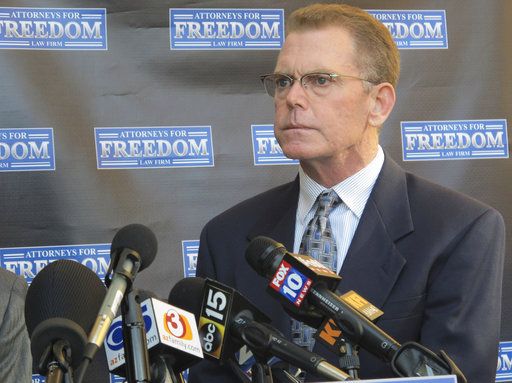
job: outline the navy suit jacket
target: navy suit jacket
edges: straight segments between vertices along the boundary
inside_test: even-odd
[[[399,342],[416,341],[436,352],[442,349],[451,357],[468,378],[469,383],[493,383],[495,378],[501,315],[501,293],[505,239],[503,219],[497,211],[475,200],[406,172],[387,156],[383,167],[367,203],[340,272],[342,279],[337,290],[340,294],[352,289],[385,312],[375,323]],[[206,225],[201,233],[197,275],[212,278],[236,288],[273,319],[271,324],[290,337],[290,319],[279,303],[265,292],[267,281],[256,274],[246,262],[244,255],[249,240],[258,235],[264,235],[284,244],[289,250],[293,249],[296,212],[300,185],[297,179],[292,182],[275,188],[243,202],[214,218]],[[204,361],[191,369],[190,382],[238,382],[233,374],[226,368],[210,361]],[[360,377],[364,379],[394,377],[388,364],[362,350]],[[335,355],[317,343],[315,350],[337,364]]]

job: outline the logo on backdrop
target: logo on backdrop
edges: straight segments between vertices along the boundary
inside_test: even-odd
[[[445,121],[405,121],[401,122],[403,161],[434,160],[472,159],[493,158],[508,158],[507,121],[502,119],[494,120],[467,120]]]
[[[175,50],[220,50],[243,49],[281,49],[284,39],[284,9],[218,9],[214,8],[202,9],[179,8],[169,9],[170,41],[170,49]]]
[[[190,277],[195,277],[196,275],[197,260],[199,245],[199,240],[182,240],[182,250],[183,264],[184,276],[185,278]]]
[[[439,49],[448,48],[448,42],[445,10],[368,10],[369,13],[384,24],[389,30],[396,44],[399,49]]]
[[[54,261],[65,259],[77,261],[92,270],[103,280],[107,271],[110,260],[110,244],[88,244],[86,245],[52,246],[46,247],[29,247],[7,248],[0,248],[0,267],[7,269],[16,274],[24,277],[26,281],[30,284],[37,273],[43,269],[48,264]]]
[[[127,380],[125,378],[117,376],[110,374],[110,383],[123,383]],[[43,383],[45,382],[45,378],[43,376],[39,375],[32,375],[31,383]]]
[[[54,145],[53,128],[32,128],[28,129],[0,129],[0,171],[40,171],[55,170],[55,162]]]
[[[0,7],[0,49],[36,49],[77,50],[107,50],[106,8],[22,8]]]
[[[214,167],[214,158],[210,126],[194,126],[192,127],[156,127],[116,128],[95,128],[95,133],[97,164],[98,169],[161,168],[190,167]]]
[[[294,164],[299,164],[298,160],[290,159],[285,156],[274,135],[273,124],[264,124],[262,125],[251,125],[252,144],[253,150],[254,165],[271,165]]]
[[[497,367],[496,382],[508,382],[512,381],[512,340],[507,342],[500,342],[499,349],[498,362]]]

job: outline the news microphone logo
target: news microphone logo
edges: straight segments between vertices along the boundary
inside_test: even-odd
[[[55,162],[54,143],[53,128],[32,128],[28,129],[0,129],[0,171],[8,172],[17,171],[42,171],[55,170]]]
[[[169,10],[170,44],[170,50],[219,50],[248,49],[281,49],[284,39],[284,11],[280,9],[228,9],[206,8],[201,9],[193,8],[178,8]]]
[[[126,128],[94,128],[95,134],[97,165],[98,169],[121,169],[154,168],[197,167],[214,167],[214,160],[211,130],[211,126],[184,126],[182,127],[148,127]]]
[[[443,10],[368,10],[368,13],[384,24],[390,32],[394,41],[399,49],[448,49],[448,41],[446,19],[446,12]]]
[[[498,361],[497,365],[496,382],[512,382],[512,342],[508,341],[506,342],[500,342],[499,347]]]
[[[222,346],[226,330],[227,319],[229,312],[229,307],[231,307],[232,295],[227,289],[223,289],[212,281],[207,280],[205,284],[203,300],[199,322],[199,334],[204,353],[218,359],[222,358]]]
[[[280,264],[269,285],[274,290],[298,307],[300,307],[312,283],[312,280],[308,278],[302,273],[293,267],[287,262],[284,259]]]
[[[167,333],[177,338],[180,338],[186,340],[191,340],[193,336],[192,328],[189,322],[186,317],[178,312],[175,308],[170,308],[164,315],[163,324],[164,322],[164,328]]]
[[[405,121],[401,122],[403,161],[436,160],[478,159],[491,158],[508,158],[509,154],[507,131],[507,122],[503,118],[493,120],[458,120],[436,121]]]
[[[37,273],[50,263],[59,260],[66,259],[78,262],[92,270],[103,280],[106,274],[110,261],[110,244],[87,244],[85,245],[72,245],[56,246],[34,247],[0,248],[0,267],[4,268],[23,277],[30,284]]]
[[[274,129],[272,124],[262,124],[260,125],[251,125],[251,130],[252,142],[254,165],[294,165],[300,162],[297,160],[287,158],[284,154],[274,135]]]
[[[183,354],[193,355],[199,358],[203,357],[195,320],[194,315],[181,309],[160,301],[153,298],[149,298],[141,303],[141,308],[145,326],[148,350],[160,346],[168,346],[172,348],[176,355]],[[125,357],[122,333],[122,318],[117,316],[112,323],[104,343],[109,367],[109,370],[114,372],[125,363]]]
[[[184,276],[185,278],[190,277],[196,277],[197,260],[199,247],[199,240],[182,240],[182,250],[183,264]]]
[[[15,7],[0,7],[0,49],[30,49],[53,50],[107,50],[106,8],[37,8]]]

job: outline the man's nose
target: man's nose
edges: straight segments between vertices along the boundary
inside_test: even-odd
[[[308,99],[307,96],[307,91],[297,79],[292,85],[288,91],[286,97],[286,101],[289,107],[293,108],[296,107],[302,107],[302,108],[306,107]]]

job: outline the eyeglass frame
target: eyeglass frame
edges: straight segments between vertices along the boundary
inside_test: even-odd
[[[318,72],[311,72],[303,75],[298,79],[290,75],[282,73],[272,73],[260,75],[260,79],[268,95],[273,98],[276,97],[276,93],[274,90],[274,95],[270,94],[270,93],[265,85],[265,81],[268,77],[278,75],[282,76],[292,81],[288,89],[290,89],[296,81],[300,81],[299,82],[303,89],[307,89],[307,86],[304,85],[303,80],[306,77],[313,75],[324,75],[330,77],[331,81],[338,77],[342,77],[355,79],[367,82],[373,85],[378,85],[378,82],[367,79],[361,78],[356,76],[340,74],[336,73]]]

